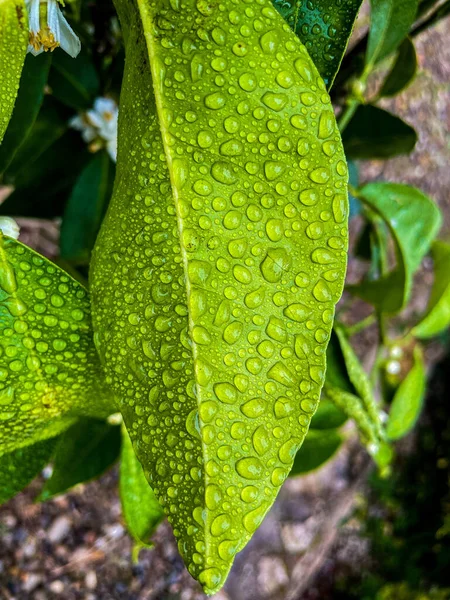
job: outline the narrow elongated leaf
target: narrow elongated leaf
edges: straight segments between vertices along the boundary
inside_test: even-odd
[[[0,456],[0,504],[2,504],[14,496],[22,490],[41,472],[45,465],[49,462],[56,444],[57,438],[52,438],[14,451]]]
[[[420,338],[427,338],[432,337],[440,333],[450,325],[450,245],[440,241],[435,241],[432,246],[432,254],[434,262],[434,282],[429,301],[426,315],[419,324],[415,326],[412,332],[415,337]]]
[[[346,257],[347,171],[333,113],[325,87],[304,47],[267,0],[257,3],[224,1],[220,6],[192,0],[181,4],[164,0],[139,4],[145,35],[133,3],[117,1],[126,41],[127,57],[119,120],[118,170],[113,198],[94,251],[91,273],[94,324],[102,360],[144,470],[173,527],[188,568],[210,594],[222,586],[235,554],[244,546],[269,509],[290,468],[318,402],[325,371],[325,351],[333,319],[334,305],[341,293]]]
[[[418,0],[371,0],[371,22],[366,57],[366,64],[369,68],[381,60],[396,50],[396,49],[407,35],[415,19],[417,11]]]
[[[319,431],[310,429],[303,443],[294,460],[293,466],[289,475],[290,477],[304,474],[315,470],[323,466],[336,454],[342,444],[344,438],[336,429],[328,429],[324,431]]]
[[[417,59],[414,44],[410,38],[406,38],[401,45],[395,61],[390,71],[385,80],[379,93],[380,97],[390,97],[399,93],[409,85],[414,78],[417,70]]]
[[[164,517],[164,513],[144,474],[142,467],[135,453],[129,436],[124,426],[122,432],[122,441],[120,475],[120,493],[123,515],[129,532],[135,540],[138,547],[149,545],[150,538]]]
[[[0,101],[0,144],[1,144],[13,110],[17,94],[28,42],[28,21],[24,0],[0,0],[0,88],[1,92]]]
[[[392,313],[399,312],[409,299],[414,274],[428,250],[441,225],[442,218],[439,209],[431,199],[417,189],[402,184],[386,183],[370,183],[359,189],[359,197],[368,206],[382,217],[388,226],[396,244],[397,266],[377,281],[366,281],[357,286],[348,286],[348,290],[368,302],[374,304],[381,312]]]
[[[102,150],[94,155],[80,174],[70,196],[66,206],[61,227],[60,245],[62,258],[79,263],[88,263],[92,249],[112,192],[115,169],[114,164],[106,151]]]
[[[411,153],[417,141],[417,135],[414,129],[398,117],[380,108],[370,105],[360,105],[352,119],[345,129],[342,137],[347,158],[355,159],[386,159],[398,155]]]
[[[109,424],[105,421],[88,418],[80,418],[60,436],[55,451],[53,462],[53,471],[51,476],[46,482],[40,495],[40,500],[44,500],[64,492],[76,485],[98,477],[106,471],[119,457],[121,440],[120,426]]]
[[[353,384],[350,379],[340,342],[334,330],[331,335],[326,354],[327,361],[326,380],[327,384],[336,388],[339,388],[347,392],[357,395],[357,392]]]
[[[111,394],[104,389],[103,378],[93,342],[90,321],[90,308],[86,290],[81,285],[52,263],[17,241],[4,236],[0,233],[0,454],[56,435],[66,428],[81,414],[101,416],[113,411]]]
[[[36,57],[30,54],[26,57],[21,77],[19,90],[10,122],[3,141],[0,146],[0,173],[4,172],[31,131],[37,117],[44,97],[44,90],[52,57],[48,52]],[[41,138],[41,146],[46,144],[46,138]]]
[[[305,2],[301,0],[273,0],[273,4],[290,26],[297,34],[307,49],[316,67],[327,85],[327,89],[331,88],[334,79],[346,50],[351,33],[362,2],[362,0],[321,0],[314,2]]]
[[[420,414],[422,407],[425,393],[426,377],[425,366],[422,353],[419,347],[417,346],[414,353],[414,365],[406,377],[400,385],[394,397],[391,407],[388,422],[386,428],[387,437],[392,440],[396,440],[404,436],[412,429]]]

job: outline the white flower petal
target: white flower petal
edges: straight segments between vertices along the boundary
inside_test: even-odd
[[[10,217],[0,217],[0,231],[5,235],[15,239],[18,239],[20,231],[20,228],[16,221]]]
[[[117,110],[117,106],[114,100],[109,98],[101,97],[97,97],[94,103],[94,110],[99,113],[103,113],[105,112],[109,113],[113,113]]]
[[[59,42],[62,49],[74,59],[79,53],[81,49],[81,43],[78,37],[70,26],[62,13],[58,8],[59,29],[60,33]]]
[[[28,0],[26,3],[28,14],[29,32],[37,33],[40,29],[40,0]]]
[[[103,121],[101,116],[97,111],[90,109],[92,110],[87,111],[86,113],[86,117],[89,123],[93,126],[99,129],[103,126]]]
[[[107,151],[113,161],[116,162],[117,160],[117,138],[114,140],[108,141],[107,144]]]

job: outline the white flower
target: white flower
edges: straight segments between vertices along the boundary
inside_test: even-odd
[[[0,217],[0,231],[5,235],[18,240],[20,230],[19,226],[15,220],[10,217]]]
[[[109,98],[100,97],[95,100],[93,108],[84,113],[72,118],[69,122],[70,127],[80,131],[82,135],[83,140],[89,144],[89,148],[93,153],[105,146],[112,160],[116,161],[117,151],[117,137],[118,107],[115,101]]]
[[[81,47],[80,40],[68,23],[62,13],[57,0],[26,0],[26,5],[28,10],[29,24],[29,39],[28,52],[31,52],[35,56],[45,51],[52,51],[59,46],[72,57],[74,58],[79,54]]]

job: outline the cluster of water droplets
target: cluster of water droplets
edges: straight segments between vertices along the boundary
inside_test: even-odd
[[[109,379],[121,401],[129,432],[148,477],[171,520],[190,571],[210,593],[223,583],[234,556],[258,527],[290,469],[318,402],[325,369],[325,351],[333,320],[334,306],[342,290],[346,248],[347,172],[330,102],[324,85],[302,45],[267,1],[241,1],[213,4],[205,0],[182,2],[171,0],[151,16],[154,29],[150,46],[160,122],[155,117],[149,80],[144,91],[143,58],[130,39],[127,62],[136,66],[125,77],[119,134],[119,173],[115,196],[95,251],[93,286],[95,327],[101,334],[100,346]],[[126,166],[121,165],[120,154],[130,157]]]

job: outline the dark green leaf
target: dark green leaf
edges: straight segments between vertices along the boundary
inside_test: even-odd
[[[81,173],[73,188],[67,203],[61,227],[60,245],[62,258],[77,263],[87,263],[112,192],[115,170],[114,164],[105,150],[101,150],[92,157],[90,161]]]
[[[432,254],[434,262],[434,282],[430,297],[426,314],[419,324],[415,326],[412,332],[415,337],[420,338],[427,338],[432,337],[440,333],[450,325],[450,245],[440,241],[435,241],[432,246]]]
[[[325,82],[327,89],[331,88],[334,79],[346,50],[347,46],[362,0],[319,0],[315,2],[305,2],[301,0],[273,0],[273,4],[300,38],[305,45],[318,70]]]
[[[49,78],[49,85],[52,91],[53,96],[66,105],[77,110],[85,110],[91,108],[94,98],[99,94],[99,81],[97,73],[93,64],[92,59],[85,46],[82,46],[82,49],[78,56],[74,59],[64,52],[55,52]]]
[[[40,500],[44,500],[64,492],[78,484],[98,477],[106,471],[119,457],[121,439],[120,426],[109,424],[105,421],[87,418],[81,418],[60,436],[55,452],[53,463],[53,472],[51,476],[46,482],[40,495]]]
[[[26,487],[42,470],[49,461],[57,442],[57,438],[53,438],[21,448],[9,453],[3,454],[0,458],[0,504],[2,504],[14,496]]]
[[[411,153],[417,141],[417,135],[414,129],[398,117],[380,108],[370,105],[361,105],[357,109],[353,117],[343,132],[342,137],[347,158],[356,159],[386,159],[397,155]]]
[[[417,346],[414,353],[414,365],[395,393],[391,407],[388,421],[386,431],[388,438],[392,440],[396,440],[404,436],[412,429],[420,414],[422,407],[425,393],[426,377],[425,366],[422,353],[419,347]]]
[[[332,386],[357,395],[356,390],[349,377],[346,364],[338,338],[334,330],[333,331],[327,349],[326,357],[327,361],[326,381],[327,385]]]
[[[366,65],[370,68],[378,62],[396,50],[399,45],[408,34],[411,26],[415,19],[417,11],[418,0],[371,0],[371,21],[366,56]]]
[[[376,281],[365,281],[356,286],[348,286],[348,290],[377,307],[380,312],[395,313],[401,310],[409,298],[414,274],[428,250],[440,227],[442,218],[438,207],[430,198],[418,190],[409,186],[393,183],[371,183],[365,185],[359,190],[358,195],[363,202],[382,217],[388,226],[395,241],[396,245],[397,264],[395,268]]]
[[[349,186],[355,188],[359,186],[359,172],[358,165],[354,161],[350,160],[347,163],[349,174]],[[360,213],[361,209],[361,205],[359,200],[349,191],[349,217],[350,219]]]
[[[44,53],[39,56],[35,57],[30,54],[26,58],[20,81],[20,88],[8,128],[0,148],[0,174],[4,172],[13,159],[17,151],[26,139],[30,132],[38,114],[44,97],[44,88],[47,81],[48,74],[52,56],[48,53]],[[44,138],[41,142],[45,144]]]
[[[417,59],[414,45],[410,38],[406,38],[400,46],[398,54],[392,67],[384,82],[379,95],[381,97],[387,97],[394,96],[400,92],[408,86],[414,78],[417,70]]]
[[[337,428],[342,426],[347,421],[347,415],[336,406],[326,397],[326,393],[323,393],[319,406],[311,421],[310,430],[324,430]]]
[[[149,545],[150,538],[164,517],[164,513],[151,488],[145,476],[141,465],[135,454],[131,441],[125,427],[122,427],[122,443],[120,473],[120,493],[123,515],[129,532],[137,543],[138,547]]]
[[[87,292],[80,284],[55,265],[19,242],[4,236],[0,233],[0,454],[55,436],[72,424],[78,415],[105,416],[113,411],[113,399],[104,386],[103,374],[93,340],[90,317],[90,304]]]
[[[300,475],[317,469],[322,466],[334,456],[340,447],[344,438],[337,430],[331,429],[323,431],[310,430],[295,457],[292,469],[289,475],[290,477]]]

